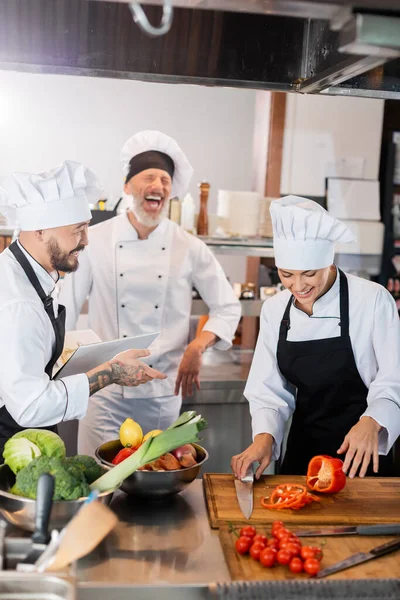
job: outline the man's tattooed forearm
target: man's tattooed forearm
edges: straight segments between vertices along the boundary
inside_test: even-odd
[[[107,367],[93,371],[88,374],[90,395],[94,394],[101,389],[113,383],[112,374],[112,370],[111,365]]]
[[[145,369],[143,365],[132,366],[116,362],[102,366],[87,373],[89,383],[90,395],[95,393],[113,383],[123,386],[128,386],[130,387],[145,383],[151,379],[145,372]]]

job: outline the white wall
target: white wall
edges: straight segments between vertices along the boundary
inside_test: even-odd
[[[288,94],[287,100],[281,187],[281,194],[291,194],[321,196],[325,195],[325,178],[329,164],[341,159],[364,158],[363,179],[378,179],[384,101],[374,99],[327,96],[302,95]]]
[[[250,190],[252,182],[252,150],[256,91],[249,90],[181,85],[156,84],[124,80],[5,72],[0,72],[0,175],[17,170],[37,172],[53,167],[66,158],[83,162],[95,170],[113,204],[119,198],[123,179],[119,159],[120,148],[129,136],[142,129],[159,129],[175,138],[185,151],[194,168],[194,175],[190,190],[197,201],[198,195],[197,183],[206,179],[211,185],[209,213],[216,212],[217,189]],[[232,281],[243,281],[246,261],[222,257],[221,261]]]

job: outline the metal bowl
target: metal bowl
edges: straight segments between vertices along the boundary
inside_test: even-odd
[[[28,531],[34,531],[35,525],[36,501],[9,493],[8,492],[15,482],[15,475],[7,465],[0,465],[0,512],[5,519],[11,524]],[[50,518],[49,529],[60,529],[64,527],[78,511],[85,501],[85,497],[72,501],[55,501],[53,504]],[[110,503],[115,490],[100,493],[98,500],[105,504]]]
[[[137,471],[125,479],[119,488],[130,496],[134,496],[139,498],[153,500],[161,500],[179,493],[189,486],[198,475],[203,464],[208,458],[208,453],[204,448],[196,444],[192,444],[195,448],[197,452],[197,464],[192,467],[169,471]],[[97,459],[107,468],[113,468],[112,460],[123,447],[118,439],[103,444],[97,448],[95,454]]]

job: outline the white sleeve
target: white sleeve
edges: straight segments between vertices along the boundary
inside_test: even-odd
[[[371,417],[377,421],[383,428],[380,432],[379,443],[379,454],[387,454],[400,434],[400,323],[396,304],[389,293],[383,287],[378,293],[375,307],[373,329],[373,343],[378,369],[377,375],[370,385],[367,399],[368,407],[363,415]]]
[[[209,308],[209,318],[203,329],[215,334],[219,339],[215,346],[217,349],[226,350],[230,348],[232,344],[232,340],[238,325],[241,314],[241,306],[221,266],[207,246],[202,241],[197,251],[196,257],[193,269],[193,281],[194,285]]]
[[[267,303],[271,301],[267,299],[263,306],[260,318],[260,330],[247,383],[243,394],[249,402],[252,421],[253,440],[256,435],[263,433],[270,433],[275,439],[272,460],[278,460],[286,424],[293,413],[295,408],[295,389],[281,374],[278,367],[276,354],[278,340],[279,324],[282,316],[276,316],[268,321]]]
[[[90,257],[87,247],[80,255],[79,260],[79,267],[75,273],[66,274],[62,283],[58,301],[66,307],[66,331],[75,331],[77,323],[82,307],[91,290],[93,278]]]
[[[89,397],[89,382],[85,374],[66,377],[57,381],[50,380],[45,371],[49,354],[48,345],[52,343],[48,336],[49,330],[44,319],[48,319],[46,314],[41,315],[37,307],[27,302],[20,302],[2,308],[0,312],[0,330],[4,342],[0,345],[0,396],[6,408],[15,421],[22,427],[43,427],[59,423],[64,420],[81,419],[86,414]]]

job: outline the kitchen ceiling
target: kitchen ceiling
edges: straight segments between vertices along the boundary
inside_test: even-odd
[[[147,81],[241,87],[299,93],[322,93],[400,99],[400,0],[359,0],[355,3],[342,0],[332,2],[285,0],[173,0],[172,24],[168,33],[152,38],[134,21],[129,3],[98,0],[0,0],[0,69],[132,79]],[[163,0],[143,0],[141,4],[150,23],[157,27],[161,20]]]

